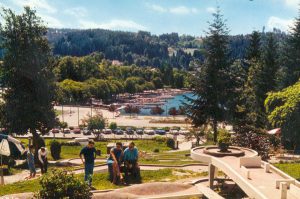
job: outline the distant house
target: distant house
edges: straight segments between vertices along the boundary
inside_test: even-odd
[[[118,60],[112,60],[112,65],[116,66],[120,66],[123,65],[123,62],[121,62]]]

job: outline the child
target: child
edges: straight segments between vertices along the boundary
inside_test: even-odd
[[[30,171],[30,177],[29,175],[28,179],[33,178],[35,177],[36,173],[35,165],[34,160],[34,147],[35,146],[31,145],[30,144],[29,149],[27,153],[27,159],[28,167]]]

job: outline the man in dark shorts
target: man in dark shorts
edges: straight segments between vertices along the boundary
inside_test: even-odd
[[[82,149],[80,153],[80,157],[85,167],[85,174],[84,179],[88,184],[90,187],[92,183],[92,179],[94,167],[94,161],[96,158],[96,150],[94,146],[94,142],[93,141],[89,141],[87,146]],[[84,160],[82,156],[82,154],[84,156]]]

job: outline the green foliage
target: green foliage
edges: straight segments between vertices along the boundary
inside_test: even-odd
[[[61,149],[61,143],[55,140],[52,140],[50,143],[50,147],[51,155],[54,160],[58,160],[62,157],[60,157]]]
[[[101,130],[105,128],[105,118],[104,120],[103,116],[99,115],[94,115],[96,116],[93,116],[89,118],[88,118],[87,122],[88,126],[88,129],[91,130],[99,129]]]
[[[175,143],[174,139],[170,138],[169,137],[166,141],[167,146],[172,149],[175,149]]]
[[[109,126],[110,129],[114,130],[118,127],[116,122],[111,122]]]
[[[155,153],[159,153],[161,151],[157,148],[156,148],[152,151]]]
[[[291,143],[295,146],[300,144],[300,138],[299,134],[300,124],[300,80],[299,82],[278,92],[273,92],[269,93],[267,98],[265,101],[266,112],[267,112],[269,121],[273,127],[281,127],[281,132],[285,141],[289,141]]]
[[[59,170],[55,169],[42,176],[39,182],[41,186],[41,188],[35,196],[42,199],[49,198],[54,198],[61,199],[66,198],[87,199],[91,198],[92,194],[90,191],[90,189],[87,184],[83,182],[76,177],[75,177],[73,173],[67,173],[67,171]]]
[[[2,46],[5,50],[3,62],[1,66],[1,71],[4,71],[2,86],[7,89],[3,97],[4,103],[1,108],[1,117],[2,127],[8,128],[8,131],[18,134],[25,134],[30,129],[34,137],[38,136],[34,130],[39,129],[43,134],[55,125],[55,113],[53,108],[54,92],[55,88],[54,81],[54,76],[52,72],[52,62],[51,49],[45,36],[47,29],[42,23],[41,19],[37,16],[35,11],[30,9],[29,7],[25,7],[23,13],[18,15],[9,9],[3,9],[2,15],[4,20],[0,32],[2,39]]]
[[[229,132],[227,130],[223,129],[218,129],[218,144],[223,144],[230,145],[231,143],[231,136]]]

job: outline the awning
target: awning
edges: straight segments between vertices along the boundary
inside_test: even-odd
[[[269,130],[267,133],[270,135],[279,135],[281,132],[281,128],[277,128],[275,129]]]

